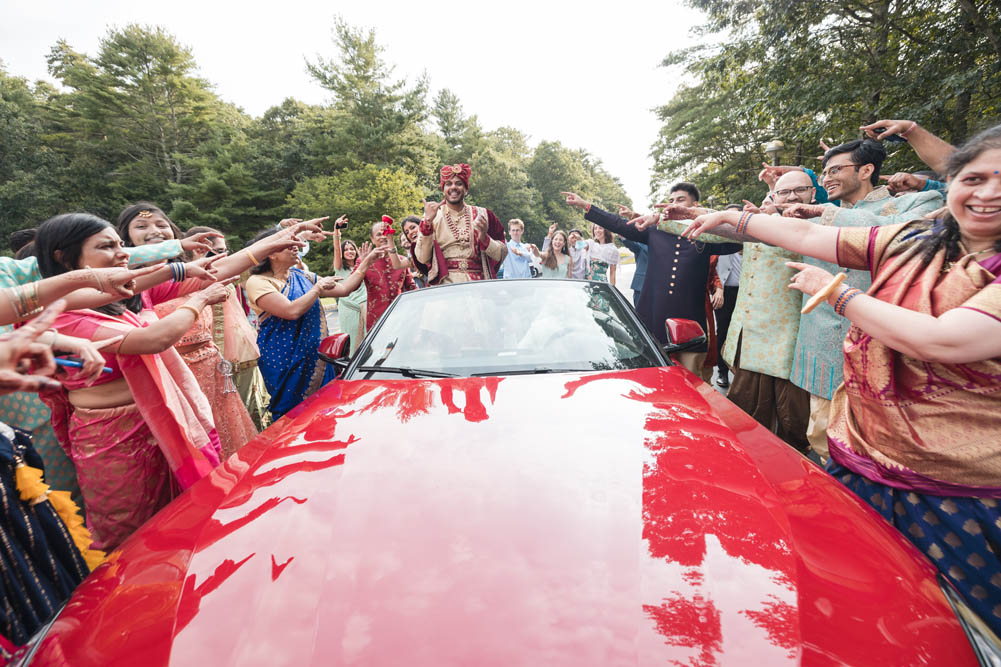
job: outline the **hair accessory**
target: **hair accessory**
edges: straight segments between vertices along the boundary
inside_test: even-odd
[[[136,216],[136,217],[145,218],[149,218],[153,217],[153,212],[149,210],[143,210],[139,212],[138,212]]]
[[[387,215],[382,215],[382,221],[384,225],[382,232],[383,236],[395,235],[395,231],[392,226],[395,222],[393,218]]]

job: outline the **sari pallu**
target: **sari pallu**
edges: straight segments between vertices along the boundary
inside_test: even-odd
[[[297,320],[287,320],[268,314],[259,321],[258,344],[261,351],[259,366],[272,399],[269,408],[275,421],[293,408],[309,395],[334,378],[335,374],[333,367],[320,360],[318,353],[319,342],[327,335],[325,314],[318,298],[307,312]],[[308,292],[314,284],[301,269],[293,268],[281,292],[289,301],[293,301]]]
[[[192,326],[174,346],[200,346],[178,351],[192,373],[209,402],[221,445],[223,460],[227,459],[258,434],[233,378],[233,361],[223,358],[222,352],[214,341],[218,329],[220,342],[229,343],[228,349],[236,354],[243,349],[241,356],[257,358],[259,354],[256,344],[239,326],[240,322],[234,321],[234,312],[249,330],[249,324],[239,307],[234,294],[229,292],[233,302],[228,310],[229,299],[225,302],[204,308]],[[173,312],[188,299],[186,295],[201,288],[201,281],[184,281],[180,283],[166,283],[143,293],[144,304],[155,309],[158,316],[163,317]],[[230,361],[229,373],[225,375],[220,362]],[[223,326],[228,320],[230,327]]]
[[[962,364],[924,362],[899,353],[852,325],[845,341],[844,384],[834,393],[829,434],[832,455],[840,463],[880,483],[926,493],[1001,498],[1001,441],[997,419],[1001,411],[1001,358]],[[936,317],[953,308],[970,308],[1001,320],[1001,286],[994,274],[1001,270],[1001,257],[996,256],[978,264],[971,255],[947,267],[943,249],[927,264],[921,259],[917,241],[927,232],[928,222],[870,228],[841,228],[839,236],[839,265],[872,270],[874,279],[869,295],[902,307]]]
[[[219,463],[219,447],[209,405],[192,374],[176,351],[172,348],[158,354],[144,355],[118,355],[101,350],[107,365],[118,371],[102,378],[105,382],[125,376],[136,406],[181,488],[186,489],[206,475]],[[64,312],[56,319],[55,328],[61,333],[97,341],[127,333],[146,324],[141,317],[128,311],[118,316],[106,315],[93,310]],[[66,391],[82,388],[85,384],[74,375],[60,377],[63,387],[61,391],[43,393],[42,397],[52,410],[53,427],[65,449],[69,442],[69,421],[74,409],[68,402]],[[143,318],[155,318],[155,313],[144,311]]]

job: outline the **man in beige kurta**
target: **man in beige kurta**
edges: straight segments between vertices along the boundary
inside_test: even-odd
[[[496,270],[508,252],[504,239],[503,228],[496,216],[488,209],[465,204],[471,170],[468,164],[444,165],[441,171],[440,184],[443,194],[443,202],[425,202],[419,236],[413,250],[416,261],[428,269],[428,282],[433,285],[496,278]]]

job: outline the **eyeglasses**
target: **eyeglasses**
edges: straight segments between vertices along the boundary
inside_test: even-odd
[[[777,190],[773,193],[775,196],[782,197],[786,197],[793,193],[797,195],[803,195],[814,188],[811,186],[800,186],[790,189]]]
[[[822,172],[822,178],[832,177],[836,177],[844,168],[853,167],[857,171],[862,165],[851,163],[849,164],[833,166],[827,169]]]

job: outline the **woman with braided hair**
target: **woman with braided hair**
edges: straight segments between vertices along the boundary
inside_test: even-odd
[[[934,562],[996,633],[1001,633],[1001,449],[998,415],[1001,410],[1001,124],[974,137],[949,158],[947,207],[928,219],[878,227],[836,228],[794,219],[738,212],[714,213],[698,217],[685,233],[692,237],[726,222],[762,241],[845,267],[870,270],[874,281],[866,294],[818,268],[790,262],[797,271],[790,287],[814,295],[834,287],[826,297],[837,313],[853,322],[844,343],[844,381],[832,399],[828,436],[831,458],[828,471],[890,521]]]

